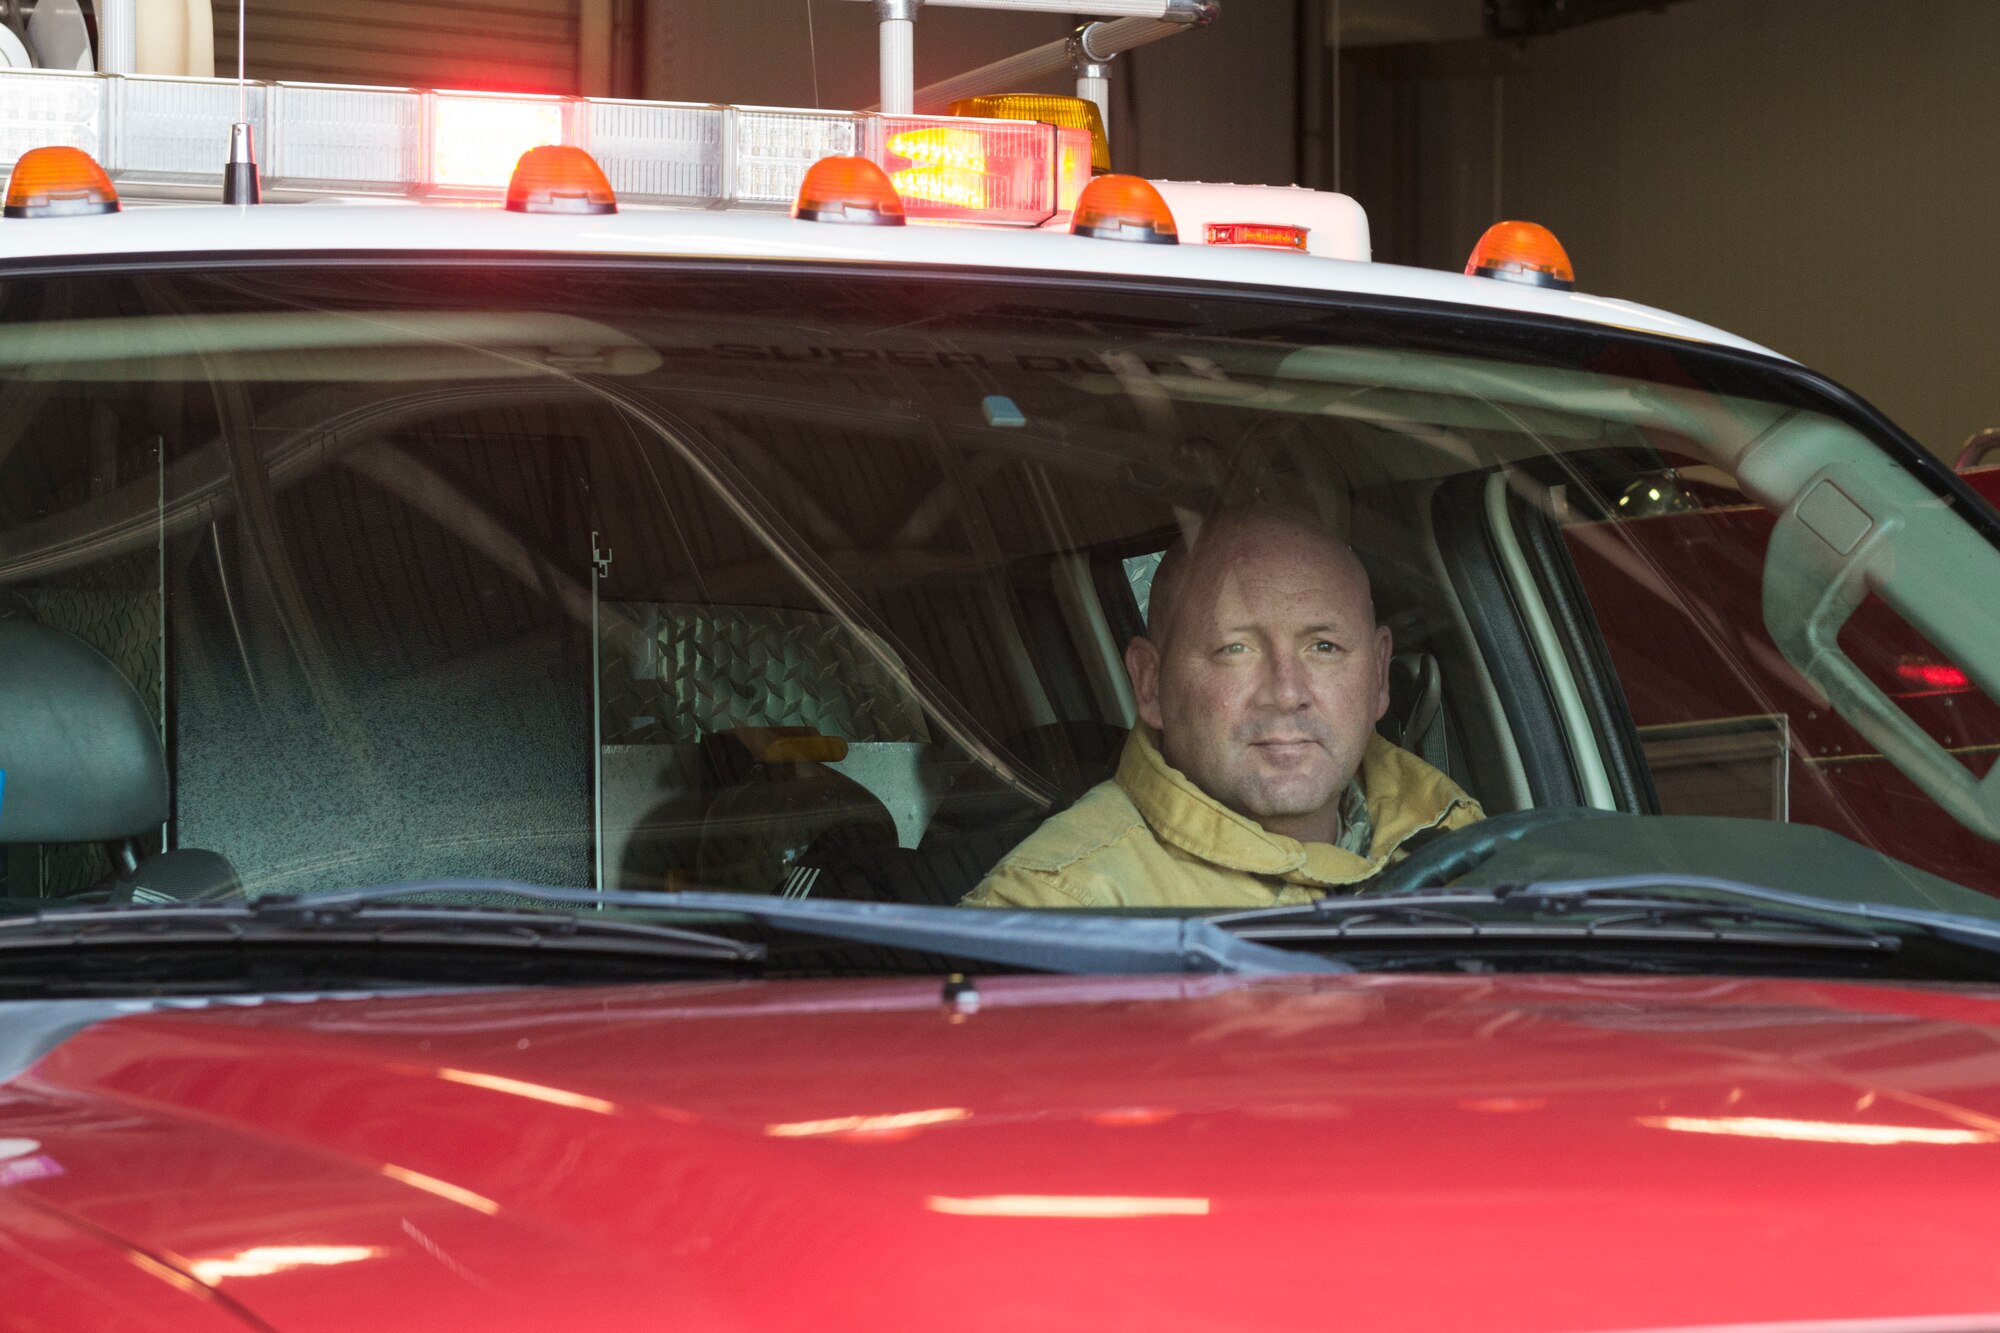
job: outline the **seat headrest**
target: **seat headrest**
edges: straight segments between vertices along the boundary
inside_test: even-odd
[[[168,814],[168,776],[156,724],[135,689],[106,657],[76,637],[30,621],[0,620],[0,843],[79,843],[122,839],[159,827]]]

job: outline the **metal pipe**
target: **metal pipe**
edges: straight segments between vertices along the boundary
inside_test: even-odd
[[[1021,12],[1060,13],[1106,18],[1142,17],[1168,20],[1183,24],[1197,22],[1197,11],[1213,7],[1204,0],[922,0],[927,4],[936,6],[1003,10]]]
[[[137,0],[100,0],[97,8],[99,53],[98,72],[128,74],[137,73],[138,26],[137,19]]]
[[[591,535],[590,625],[591,641],[593,764],[592,778],[594,818],[594,886],[601,895],[607,887],[604,824],[602,676],[601,670],[602,632],[600,620],[601,599],[600,586],[611,565],[612,552],[599,547],[601,533],[593,531]]]
[[[1095,103],[1099,111],[1101,123],[1108,139],[1111,131],[1111,92],[1110,69],[1108,63],[1090,63],[1079,67],[1077,71],[1076,97]]]
[[[879,26],[880,66],[880,108],[888,114],[908,114],[912,109],[914,70],[914,30],[917,11],[922,0],[875,0]]]
[[[1102,128],[1108,141],[1111,130],[1111,61],[1115,56],[1100,54],[1091,41],[1093,25],[1083,25],[1071,38],[1069,44],[1072,71],[1076,80],[1076,94],[1078,98],[1092,102],[1098,109]]]
[[[1087,24],[1074,36],[1038,47],[919,89],[914,93],[914,108],[926,112],[945,110],[956,99],[993,92],[1017,90],[1052,75],[1075,71],[1075,54],[1082,48],[1099,65],[1126,51],[1214,22],[1219,10],[1219,0],[1205,0],[1189,7],[1187,19],[1126,18]]]

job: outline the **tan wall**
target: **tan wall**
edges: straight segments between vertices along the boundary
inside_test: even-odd
[[[1972,430],[2000,424],[2000,72],[2000,2],[1981,0],[1690,0],[1667,11],[1613,20],[1535,42],[1504,76],[1499,195],[1506,213],[1548,223],[1571,251],[1583,289],[1655,304],[1720,325],[1814,366],[1870,399],[1921,441],[1949,459]],[[1453,213],[1484,216],[1491,174],[1480,171]],[[1455,138],[1473,159],[1482,127],[1461,113]]]

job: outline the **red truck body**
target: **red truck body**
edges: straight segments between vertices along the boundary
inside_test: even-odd
[[[1055,1329],[1477,1328],[1502,1333],[1920,1318],[1936,1329],[2000,1312],[2000,990],[1689,978],[1362,977],[1272,979],[1031,978],[984,980],[977,1012],[941,1005],[936,982],[797,982],[528,991],[230,1006],[108,1020],[70,1037],[0,1094],[0,1282],[9,1323],[33,1328],[354,1330]]]

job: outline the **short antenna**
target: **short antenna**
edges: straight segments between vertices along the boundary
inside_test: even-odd
[[[237,58],[238,117],[231,127],[229,154],[223,181],[223,203],[228,204],[253,205],[262,200],[251,125],[247,114],[247,88],[245,59],[247,20],[247,0],[238,0]]]

